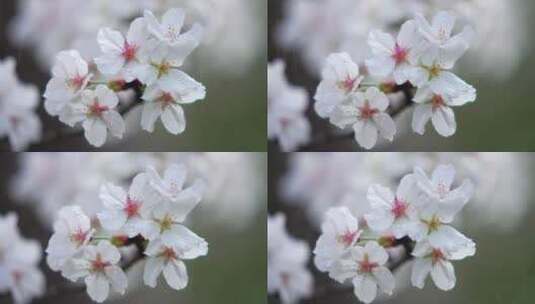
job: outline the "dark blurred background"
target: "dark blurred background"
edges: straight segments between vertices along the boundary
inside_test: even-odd
[[[533,117],[535,110],[535,104],[532,97],[535,63],[535,57],[530,54],[535,42],[529,30],[535,27],[533,15],[535,11],[535,1],[519,0],[515,2],[524,16],[523,28],[515,30],[528,32],[524,57],[509,77],[500,80],[481,69],[460,68],[459,76],[477,88],[478,98],[475,103],[455,109],[458,128],[456,134],[449,138],[440,137],[428,124],[425,137],[408,131],[410,127],[409,110],[396,120],[399,129],[406,130],[402,136],[398,135],[392,144],[376,147],[377,150],[396,151],[532,151],[535,147],[535,121]],[[285,0],[270,0],[268,4],[269,8],[268,33],[269,49],[268,54],[269,62],[279,57],[287,62],[287,73],[290,83],[307,88],[310,96],[314,95],[319,79],[307,72],[300,51],[283,49],[278,45],[275,36],[275,31],[283,18]],[[324,151],[354,151],[360,149],[354,140],[345,140],[316,150]],[[313,126],[313,137],[326,129],[329,121],[320,119],[313,110],[309,109],[308,114]],[[270,142],[269,147],[270,151],[280,151],[276,142]],[[491,35],[484,39],[497,39]],[[495,20],[498,26],[501,20]],[[499,1],[488,1],[493,4]],[[477,53],[471,55],[477,57]]]
[[[190,214],[197,219],[186,225],[193,231],[205,238],[209,244],[209,255],[185,262],[190,277],[188,286],[184,290],[176,291],[169,288],[164,280],[159,280],[158,286],[153,289],[143,284],[143,263],[136,264],[129,272],[129,285],[125,296],[117,298],[110,297],[105,303],[130,304],[153,303],[229,303],[258,304],[266,302],[266,214],[267,198],[263,197],[260,201],[250,203],[262,206],[247,226],[237,229],[240,223],[224,227],[213,224],[211,218],[201,217],[203,207],[202,203]],[[42,224],[31,205],[23,202],[16,202],[10,197],[8,187],[19,165],[20,158],[14,153],[0,153],[1,160],[0,165],[0,215],[5,215],[10,212],[16,212],[19,219],[18,227],[23,237],[38,240],[45,249],[52,232]],[[46,304],[93,303],[85,293],[61,293],[57,296],[44,300],[35,299],[31,304]],[[53,272],[46,265],[44,253],[40,268],[46,276],[47,292],[51,292],[58,286],[72,285],[57,272]],[[258,170],[265,176],[267,169],[267,159],[263,155]],[[5,304],[12,303],[8,295],[0,293],[0,303]]]
[[[167,133],[159,121],[155,133],[141,131],[126,139],[115,143],[111,142],[99,150],[108,151],[265,151],[266,143],[266,53],[265,40],[259,39],[261,46],[255,60],[244,73],[235,73],[231,76],[221,73],[212,73],[207,62],[195,61],[194,67],[186,72],[207,87],[207,99],[185,106],[187,129],[183,134],[176,136]],[[8,24],[16,14],[16,0],[3,0],[0,6],[0,60],[12,55],[16,59],[18,76],[24,82],[36,84],[42,93],[50,77],[48,71],[38,64],[31,48],[17,48],[8,40]],[[34,147],[33,150],[46,151],[87,151],[96,150],[81,136],[74,138],[68,138],[48,144]],[[262,34],[266,31],[267,15],[266,4],[267,0],[254,0],[254,20],[260,25]],[[67,127],[48,115],[41,106],[39,110],[44,124],[44,130]],[[1,140],[0,151],[10,150],[6,140]]]
[[[405,303],[424,303],[447,304],[453,303],[468,304],[500,304],[504,303],[519,304],[533,303],[535,296],[535,243],[533,236],[535,229],[535,192],[530,187],[528,197],[528,207],[519,223],[511,230],[498,229],[499,223],[484,227],[468,220],[463,222],[462,232],[475,240],[477,248],[476,255],[454,263],[457,282],[453,290],[445,292],[436,288],[429,277],[423,290],[409,286],[411,264],[406,264],[397,274],[406,277],[404,281],[407,288],[400,290],[396,289],[391,297],[378,298],[374,303],[400,304]],[[272,215],[278,212],[285,213],[288,233],[296,238],[306,240],[312,250],[320,233],[309,220],[304,209],[282,198],[280,194],[281,188],[281,178],[288,170],[288,154],[269,153],[269,185],[268,194],[269,198],[268,213]],[[341,304],[360,303],[355,296],[340,284],[329,278],[327,274],[319,272],[313,264],[311,255],[308,269],[313,273],[315,282],[314,289],[317,297],[299,302],[305,304],[317,304],[332,303]],[[525,156],[525,166],[528,172],[532,172],[535,167],[535,154],[530,153]],[[278,296],[272,294],[269,298],[269,303],[274,304],[280,303]],[[530,184],[535,183],[534,174],[526,176]],[[505,200],[502,204],[511,204]]]

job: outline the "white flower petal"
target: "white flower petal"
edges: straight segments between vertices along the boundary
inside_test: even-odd
[[[176,290],[180,290],[186,287],[188,283],[188,276],[185,264],[181,261],[173,261],[167,263],[163,270],[164,276],[168,285],[172,288]]]
[[[86,277],[85,280],[88,295],[96,302],[100,303],[104,302],[107,298],[109,293],[109,283],[105,276],[101,274],[93,274]]]

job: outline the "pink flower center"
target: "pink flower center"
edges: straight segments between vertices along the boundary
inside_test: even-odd
[[[347,247],[351,245],[357,237],[358,236],[358,232],[357,231],[351,232],[352,231],[348,231],[344,234],[339,236],[338,238],[338,242],[343,244]]]
[[[77,246],[81,246],[86,240],[88,233],[86,230],[85,232],[80,229],[78,229],[75,233],[71,234],[70,239],[71,237],[71,241],[77,244]]]
[[[444,255],[442,251],[439,249],[434,248],[431,254],[432,263],[435,264],[440,261],[444,259]]]
[[[338,87],[343,90],[346,94],[351,92],[353,90],[357,80],[357,78],[352,78],[348,75],[345,80],[338,82]]]
[[[404,201],[400,200],[397,198],[395,198],[392,208],[391,212],[393,213],[396,219],[397,219],[406,215],[406,213],[408,206]]]
[[[360,114],[360,118],[363,119],[369,119],[379,112],[379,110],[374,108],[371,108],[368,101],[366,101],[363,107],[359,107]]]
[[[162,108],[164,108],[174,103],[175,101],[175,100],[172,94],[168,93],[169,92],[165,92],[160,96],[159,100],[162,104]]]
[[[108,262],[103,261],[101,255],[99,254],[97,254],[96,259],[91,262],[91,270],[94,272],[103,272],[106,267],[110,266],[110,263]]]
[[[396,64],[400,64],[406,61],[407,59],[408,53],[407,49],[403,48],[396,43],[394,49],[394,51],[392,55],[392,58],[395,60]]]
[[[17,117],[15,116],[11,116],[8,118],[11,125],[16,128],[19,124],[21,120]]]
[[[19,271],[16,270],[12,272],[11,275],[15,284],[17,284],[21,281],[23,277],[23,273]]]
[[[124,207],[124,211],[127,215],[128,218],[131,218],[135,216],[139,215],[139,211],[141,204],[137,201],[134,200],[129,197],[127,197],[126,206]]]
[[[378,265],[377,263],[371,262],[369,260],[368,254],[365,254],[363,261],[360,261],[359,264],[359,268],[360,272],[365,273],[371,273],[375,267],[379,266]]]
[[[70,88],[74,90],[78,90],[84,85],[85,81],[85,77],[78,75],[68,80],[67,84]]]
[[[287,129],[290,125],[290,121],[291,123],[290,119],[286,118],[280,118],[279,121],[281,125],[282,130],[283,129]]]
[[[101,116],[103,112],[108,111],[110,107],[100,104],[96,99],[91,106],[90,104],[89,111],[89,115],[94,116]]]
[[[168,260],[173,260],[177,259],[177,256],[175,252],[172,248],[166,247],[165,248],[161,255],[162,256]]]
[[[129,43],[125,41],[125,43],[123,49],[122,55],[125,59],[127,62],[132,60],[135,59],[137,52],[138,48],[137,46],[133,44],[129,44]]]
[[[431,102],[433,111],[438,109],[444,106],[445,105],[444,100],[442,97],[442,96],[434,94],[431,100]]]
[[[284,272],[282,273],[281,274],[281,279],[282,283],[284,286],[288,286],[290,282],[290,275],[288,273]]]

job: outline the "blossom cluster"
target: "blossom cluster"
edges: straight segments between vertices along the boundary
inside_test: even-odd
[[[184,31],[185,12],[181,9],[170,9],[163,16],[160,22],[150,10],[145,11],[143,16],[133,20],[126,35],[111,28],[100,28],[97,39],[101,54],[88,63],[76,50],[61,51],[56,57],[56,62],[52,70],[52,78],[47,85],[45,93],[45,108],[50,115],[59,117],[60,121],[72,127],[80,123],[85,131],[85,136],[90,144],[99,147],[105,143],[109,133],[116,138],[122,138],[126,130],[123,114],[128,111],[129,105],[120,102],[119,93],[134,87],[143,107],[141,121],[142,129],[153,133],[155,123],[160,119],[167,130],[174,135],[185,132],[186,122],[183,106],[204,99],[206,94],[204,86],[179,69],[186,59],[200,43],[203,31],[201,24],[193,24],[189,30]]]
[[[283,61],[278,60],[269,64],[268,69],[268,139],[278,139],[280,146],[283,151],[292,151],[297,149],[299,145],[307,143],[310,140],[311,130],[310,124],[306,118],[305,113],[308,103],[308,95],[305,90],[294,86],[290,85],[285,75],[285,65]]]
[[[322,80],[317,89],[315,96],[315,110],[320,117],[329,119],[331,123],[342,129],[349,126],[354,130],[356,140],[364,149],[372,149],[376,144],[379,136],[392,141],[396,133],[396,125],[387,110],[393,106],[392,101],[387,94],[397,92],[404,86],[411,91],[405,98],[410,98],[416,103],[411,128],[418,134],[424,134],[426,124],[430,120],[439,134],[446,137],[453,135],[457,129],[453,108],[476,100],[476,90],[457,76],[451,71],[460,57],[465,54],[474,35],[472,28],[467,25],[460,33],[452,35],[456,18],[450,12],[442,11],[435,15],[430,24],[421,14],[403,24],[396,38],[381,30],[373,30],[369,33],[368,40],[372,56],[364,62],[371,82],[363,83],[364,76],[360,75],[358,66],[347,53],[334,53],[329,56],[322,73]],[[418,89],[412,97],[413,86]]]
[[[36,112],[39,98],[37,88],[32,85],[28,85],[21,83],[16,74],[15,67],[16,63],[13,58],[8,58],[0,62],[0,138],[7,136],[13,150],[18,151],[26,149],[30,143],[38,142],[41,138],[41,122]]]
[[[41,246],[36,240],[29,240],[21,236],[17,225],[18,221],[18,216],[14,213],[10,213],[6,215],[0,215],[0,294],[10,292],[14,303],[21,304],[29,303],[35,298],[42,296],[45,291],[45,278],[38,266],[42,258],[42,251]]]
[[[457,217],[457,223],[461,225],[468,220],[471,225],[485,229],[508,231],[517,227],[525,217],[530,204],[529,193],[530,182],[524,177],[530,173],[525,164],[527,160],[524,155],[516,153],[438,153],[432,152],[410,153],[301,153],[288,157],[288,170],[280,180],[279,194],[291,208],[299,207],[303,210],[307,219],[314,227],[319,228],[328,209],[332,207],[346,206],[357,216],[362,216],[370,210],[370,204],[361,198],[366,196],[370,184],[380,183],[389,187],[395,187],[403,176],[411,172],[416,165],[426,170],[432,170],[438,163],[451,163],[457,168],[456,184],[467,178],[473,181],[478,190],[473,199],[463,210],[463,214]]]
[[[416,167],[413,173],[403,176],[395,192],[386,187],[376,184],[369,187],[367,197],[372,208],[362,216],[356,216],[346,207],[333,208],[328,211],[322,227],[322,233],[317,241],[314,251],[314,263],[319,270],[328,273],[331,278],[341,283],[351,280],[355,294],[363,303],[371,303],[376,297],[379,290],[389,295],[393,293],[395,286],[395,279],[389,267],[395,263],[395,248],[401,245],[413,259],[411,282],[414,287],[424,288],[426,278],[430,276],[436,286],[442,290],[450,290],[456,285],[456,278],[452,261],[458,261],[475,254],[475,243],[451,226],[456,216],[471,198],[475,189],[471,181],[466,180],[456,188],[452,187],[456,171],[452,165],[439,165],[430,177],[420,168]]]
[[[286,219],[284,215],[279,213],[272,216],[268,216],[268,242],[267,246],[268,250],[268,294],[278,293],[283,303],[295,303],[300,299],[312,295],[313,287],[313,276],[307,268],[307,264],[310,258],[310,249],[308,245],[305,241],[299,240],[289,235],[286,229]]]
[[[18,47],[23,47],[33,52],[41,65],[48,70],[53,64],[53,58],[59,51],[67,49],[76,49],[80,51],[83,58],[93,58],[99,55],[99,48],[94,44],[95,37],[101,27],[106,26],[124,30],[133,19],[147,9],[161,15],[170,7],[183,7],[191,17],[184,21],[187,27],[197,20],[202,23],[206,30],[202,43],[204,47],[196,55],[203,64],[203,68],[218,73],[223,73],[227,76],[235,74],[239,75],[248,70],[261,49],[261,37],[262,23],[258,22],[256,7],[256,3],[246,0],[115,0],[58,0],[52,1],[30,0],[17,0],[16,14],[7,30],[9,40]],[[78,20],[74,24],[71,20]]]
[[[320,0],[316,1],[300,0],[290,0],[283,3],[282,7],[283,19],[277,26],[274,37],[277,44],[287,51],[299,54],[307,70],[314,75],[320,75],[323,60],[331,53],[345,49],[357,63],[363,62],[369,54],[366,45],[369,32],[373,28],[393,29],[399,26],[405,19],[413,17],[415,13],[427,15],[440,10],[447,10],[453,12],[477,29],[478,35],[475,39],[472,47],[463,63],[467,68],[497,79],[502,79],[510,75],[519,65],[520,60],[526,55],[527,28],[525,24],[526,18],[526,4],[521,1],[483,0],[406,0],[402,1],[390,0]],[[490,35],[496,39],[487,39]],[[495,22],[498,17],[501,22]]]
[[[127,289],[126,264],[141,258],[145,259],[143,281],[147,286],[156,287],[158,279],[162,273],[168,285],[175,290],[180,290],[186,287],[189,279],[184,261],[194,259],[208,254],[208,243],[186,227],[183,223],[188,215],[201,200],[205,183],[198,179],[186,187],[187,169],[182,165],[172,165],[167,169],[162,178],[152,166],[144,172],[136,175],[127,191],[111,183],[102,185],[99,195],[104,207],[97,215],[96,220],[92,220],[78,205],[67,206],[60,209],[58,218],[54,224],[54,232],[46,250],[48,264],[52,270],[61,272],[64,277],[74,282],[84,278],[88,294],[95,302],[102,302],[108,298],[111,289],[123,295]],[[129,257],[121,255],[120,247],[136,246],[138,256]]]
[[[201,178],[207,185],[203,197],[203,206],[191,221],[199,219],[205,225],[212,225],[220,228],[241,230],[249,226],[261,210],[265,196],[265,165],[260,154],[250,153],[115,153],[100,152],[102,153],[25,153],[16,157],[19,168],[10,182],[9,189],[10,198],[15,202],[33,210],[37,218],[44,227],[52,228],[58,210],[67,205],[78,205],[89,217],[94,218],[104,207],[98,196],[100,186],[107,181],[123,187],[128,187],[128,182],[134,175],[150,166],[163,171],[172,164],[179,163],[186,165],[189,173],[187,183],[194,182],[194,178]]]

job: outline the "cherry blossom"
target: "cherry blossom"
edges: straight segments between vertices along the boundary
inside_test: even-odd
[[[439,91],[435,92],[429,87],[421,87],[417,92],[413,100],[418,104],[414,111],[412,123],[412,127],[414,131],[422,135],[425,133],[425,126],[430,119],[434,127],[439,134],[446,137],[453,135],[455,133],[457,126],[454,113],[452,107],[457,107],[473,101],[469,96],[464,95],[458,96],[454,96],[443,93]]]
[[[352,96],[350,100],[338,106],[333,112],[330,118],[331,123],[341,128],[351,125],[355,133],[355,139],[364,149],[370,149],[375,146],[379,134],[380,135],[391,142],[396,132],[396,127],[394,122],[390,116],[385,112],[389,105],[389,101],[386,95],[373,86],[364,92],[358,92]]]
[[[181,242],[170,246],[164,244],[162,240],[151,241],[145,252],[148,257],[144,270],[144,280],[145,284],[151,287],[156,287],[157,279],[162,272],[169,286],[176,290],[184,289],[188,283],[188,276],[184,260],[191,260],[207,254],[208,250],[208,245],[203,239],[202,241],[190,238],[186,238]]]
[[[127,278],[122,269],[116,264],[121,260],[121,255],[118,249],[107,241],[101,241],[96,245],[89,245],[84,248],[81,256],[73,258],[64,266],[63,275],[74,282],[83,278],[87,288],[87,292],[91,299],[99,303],[105,302],[109,295],[110,287],[121,295],[125,293],[127,286]]]
[[[462,32],[452,37],[452,32],[455,25],[456,17],[447,11],[440,11],[434,16],[431,24],[420,14],[416,14],[415,21],[418,26],[418,30],[427,41],[434,46],[444,49],[457,49],[459,53],[464,53],[468,48],[469,43],[473,38],[474,33],[472,28],[469,26],[465,26]]]
[[[315,256],[314,261],[317,268],[321,271],[329,271],[333,263],[349,251],[357,242],[362,232],[359,228],[357,219],[351,213],[347,207],[339,207],[337,208],[332,208],[327,212],[325,221],[322,225],[322,233],[316,242],[316,246],[313,252]]]
[[[334,53],[328,56],[322,72],[322,80],[318,87],[314,98],[316,102],[313,107],[320,117],[325,118],[329,117],[335,107],[356,92],[361,82],[364,77],[359,75],[359,68],[357,64],[353,62],[350,56],[346,53]]]
[[[95,91],[87,90],[82,93],[81,102],[73,104],[71,109],[66,113],[64,121],[73,127],[77,123],[81,122],[85,132],[85,136],[89,143],[97,147],[102,146],[106,141],[108,130],[114,137],[121,138],[125,131],[125,124],[123,119],[119,113],[115,110],[119,102],[117,95],[107,87],[103,85],[98,85]]]
[[[145,230],[146,221],[142,218],[142,213],[146,213],[151,207],[146,199],[146,193],[148,185],[148,180],[146,174],[142,173],[135,176],[127,194],[122,188],[110,183],[103,185],[100,191],[100,197],[106,209],[97,215],[101,224],[105,229],[112,231],[121,231],[126,233],[128,237],[133,237]]]
[[[102,56],[95,58],[95,62],[100,72],[107,75],[116,75],[124,68],[123,74],[127,82],[132,82],[135,78],[132,72],[140,62],[139,60],[141,52],[147,51],[149,34],[145,22],[144,18],[138,18],[133,21],[127,34],[126,38],[119,32],[108,28],[104,28],[99,31],[97,40],[103,53]]]
[[[377,287],[387,294],[392,294],[395,284],[395,280],[391,272],[385,265],[388,259],[388,252],[376,242],[367,242],[364,247],[356,246],[351,249],[349,255],[343,257],[334,264],[329,274],[332,278],[342,283],[349,279],[352,281],[355,293],[358,298],[365,303],[370,303],[377,297]]]
[[[47,262],[51,269],[55,271],[61,270],[66,262],[75,255],[79,253],[89,242],[94,232],[91,226],[90,218],[84,213],[80,207],[76,206],[67,206],[60,209],[58,213],[58,218],[54,225],[54,233],[51,238],[46,249],[47,257]]]
[[[379,30],[371,31],[369,35],[368,42],[374,56],[366,61],[366,65],[370,73],[377,77],[384,78],[388,76],[393,75],[395,82],[399,85],[404,83],[409,79],[408,75],[413,63],[417,60],[418,55],[416,50],[419,46],[420,38],[417,25],[415,21],[409,20],[402,25],[396,40],[389,34]]]
[[[414,167],[414,172],[418,185],[425,193],[431,197],[441,201],[446,200],[452,200],[458,198],[460,199],[460,209],[472,198],[474,191],[474,184],[468,179],[463,180],[462,184],[458,188],[452,189],[455,179],[455,167],[452,165],[439,165],[434,170],[430,179],[421,167]]]
[[[461,260],[467,257],[475,255],[475,243],[467,238],[463,237],[460,241],[452,244],[438,244],[432,245],[429,241],[425,241],[417,243],[412,253],[416,258],[412,270],[411,279],[413,286],[420,288],[424,287],[426,277],[430,274],[432,279],[437,287],[443,290],[450,290],[456,285],[456,279],[453,265],[451,261]]]
[[[205,190],[206,184],[200,179],[194,179],[193,183],[187,187],[185,187],[188,172],[187,167],[183,164],[171,164],[165,171],[163,177],[152,167],[148,167],[146,171],[147,172],[148,182],[152,189],[157,193],[156,200],[160,200],[160,195],[165,200],[167,200],[180,206],[184,215],[179,221],[183,221],[185,217],[200,201]]]
[[[167,131],[175,135],[184,132],[186,127],[186,119],[182,105],[194,103],[205,98],[206,92],[205,87],[184,73],[181,72],[176,75],[175,83],[171,84],[174,88],[164,90],[157,85],[148,87],[143,94],[142,98],[145,102],[142,113],[141,124],[145,131],[153,132],[156,121],[160,118]]]
[[[203,33],[203,28],[198,24],[194,24],[188,32],[183,33],[181,32],[183,27],[185,16],[184,10],[180,9],[170,9],[163,15],[161,24],[151,11],[146,10],[144,13],[144,17],[147,23],[149,31],[161,41],[183,53],[184,58],[197,47]]]
[[[75,50],[61,51],[56,57],[56,62],[52,70],[53,77],[48,83],[44,94],[45,100],[45,108],[49,114],[54,116],[61,115],[69,103],[80,96],[82,91],[86,88],[93,75],[89,71],[88,63],[83,59],[78,51]]]
[[[393,234],[396,238],[400,238],[408,234],[414,227],[414,223],[417,219],[417,212],[416,205],[420,192],[416,184],[416,178],[411,173],[402,178],[395,194],[387,188],[380,185],[373,185],[369,188],[367,197],[370,202],[372,208],[371,212],[365,215],[366,222],[369,227],[377,232],[381,232],[390,229]]]

